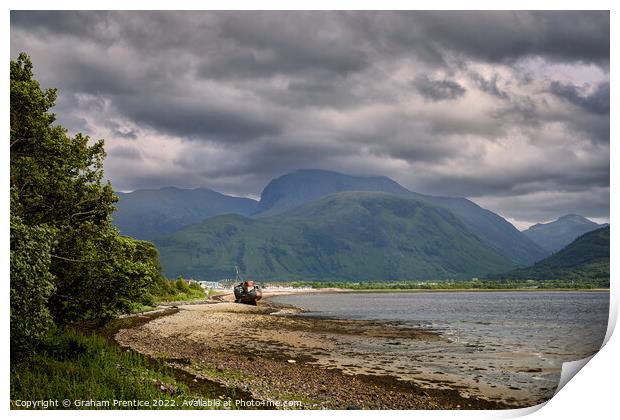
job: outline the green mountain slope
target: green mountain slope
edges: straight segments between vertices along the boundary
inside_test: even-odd
[[[558,251],[572,242],[578,237],[586,233],[600,228],[605,226],[591,221],[583,216],[571,214],[563,216],[552,222],[543,224],[537,224],[532,226],[522,233],[550,253]]]
[[[517,229],[513,225],[497,214],[481,207],[466,198],[430,196],[412,193],[416,198],[433,205],[443,207],[449,210],[473,233],[499,253],[520,265],[528,265],[543,258],[548,253]]]
[[[167,237],[156,240],[165,272],[170,277],[181,275],[202,279],[218,279],[230,277],[236,264],[253,279],[272,280],[383,280],[469,278],[483,273],[504,271],[515,266],[512,262],[498,253],[474,235],[450,212],[442,208],[432,206],[410,197],[383,193],[363,192],[345,192],[332,195],[274,217],[251,219],[236,215],[218,216],[185,228]]]
[[[256,215],[259,217],[276,215],[333,193],[347,191],[377,191],[410,196],[435,206],[443,207],[449,210],[472,232],[502,255],[521,265],[528,265],[545,257],[548,253],[500,216],[479,206],[467,199],[458,197],[445,197],[424,195],[410,191],[388,177],[367,177],[353,176],[331,171],[308,169],[303,169],[284,175],[270,182],[262,192]]]
[[[528,268],[518,269],[507,273],[491,276],[496,278],[511,279],[524,279],[547,280],[557,279],[566,280],[609,280],[610,272],[610,228],[609,226],[584,234],[563,249]]]
[[[139,239],[150,240],[157,237],[169,234],[183,227],[217,215],[232,213],[246,215],[253,214],[258,203],[251,199],[228,196],[209,189],[183,189],[172,187],[148,190],[139,190],[129,193],[117,193],[120,201],[116,204],[117,210],[112,214],[113,222],[122,233]]]

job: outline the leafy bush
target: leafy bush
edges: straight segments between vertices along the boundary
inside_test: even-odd
[[[175,285],[176,289],[180,292],[185,293],[189,293],[190,291],[189,285],[188,285],[186,281],[185,281],[181,278],[180,278],[176,280]]]
[[[23,224],[19,218],[12,216],[10,226],[10,298],[11,302],[10,321],[11,357],[15,359],[27,356],[32,353],[45,336],[53,324],[51,316],[46,303],[54,290],[53,277],[49,271],[51,257],[50,253],[53,245],[54,229],[44,226],[28,226]]]
[[[55,319],[62,323],[85,320],[101,323],[113,318],[117,314],[130,312],[135,302],[144,302],[147,292],[160,276],[157,265],[148,255],[153,247],[150,243],[122,236],[114,229],[106,229],[74,246],[82,256],[81,261],[55,267],[57,279],[57,292],[52,298],[50,303]]]
[[[203,290],[199,283],[193,283],[189,285],[189,288],[195,291],[201,291]]]
[[[174,281],[167,280],[162,277],[151,286],[148,294],[154,303],[158,302],[175,301],[182,301],[199,299],[203,299],[205,295],[204,291],[200,285],[196,283],[189,285],[182,279],[178,279]]]

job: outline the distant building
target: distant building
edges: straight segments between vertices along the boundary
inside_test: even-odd
[[[206,288],[215,289],[220,288],[220,282],[206,281],[199,281],[202,287]]]

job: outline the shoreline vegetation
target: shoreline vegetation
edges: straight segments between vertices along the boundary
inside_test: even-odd
[[[172,280],[160,279],[156,284],[142,300],[141,302],[137,302],[132,305],[130,312],[135,313],[143,312],[154,309],[163,304],[177,302],[185,302],[201,300],[217,294],[213,289],[209,289],[207,292],[196,282],[189,283],[181,277],[176,280]]]
[[[165,358],[153,358],[119,345],[114,339],[114,335],[122,328],[136,328],[154,319],[176,313],[178,309],[173,307],[160,306],[147,312],[120,317],[101,327],[78,325],[56,331],[37,356],[13,365],[11,371],[11,398],[10,405],[12,409],[221,409],[236,409],[236,398],[250,399],[249,395],[230,387],[224,387],[212,381],[200,380],[184,371],[170,366]],[[39,406],[24,405],[33,401],[50,402]],[[66,400],[71,401],[68,407],[57,403]]]
[[[356,282],[340,282],[336,281],[316,282],[312,281],[304,282],[297,281],[293,282],[265,282],[265,284],[278,287],[288,286],[295,288],[309,287],[313,289],[334,289],[364,291],[440,291],[444,290],[451,291],[539,291],[602,290],[609,290],[609,280],[593,281],[580,280],[576,281],[556,280],[526,280],[522,281],[502,280],[480,280],[476,279],[468,281],[451,281],[447,280],[427,281],[414,281]]]
[[[534,293],[539,292],[602,292],[611,290],[608,288],[551,288],[547,289],[535,288],[486,288],[476,289],[466,288],[438,289],[422,288],[418,289],[408,288],[365,288],[361,289],[353,288],[329,288],[329,291],[336,293],[348,293],[352,292],[359,293],[413,293],[436,292],[530,292]],[[328,289],[317,288],[316,290],[326,290]]]

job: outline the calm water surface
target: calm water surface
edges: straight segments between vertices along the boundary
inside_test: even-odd
[[[508,390],[522,399],[548,398],[556,387],[562,363],[583,358],[594,353],[600,348],[606,332],[609,307],[609,292],[432,292],[414,293],[385,293],[333,293],[289,295],[276,297],[271,300],[296,306],[306,310],[305,316],[318,316],[345,319],[361,319],[399,321],[405,325],[434,330],[440,333],[444,339],[444,345],[417,343],[397,348],[385,348],[385,353],[396,360],[408,353],[415,356],[422,366],[426,366],[429,373],[440,371],[456,380],[466,378],[479,387],[485,387],[489,390]],[[406,379],[408,373],[406,369],[393,373]],[[359,347],[363,350],[364,342],[360,339]],[[421,372],[418,364],[414,373]]]
[[[503,349],[528,350],[560,355],[567,361],[582,358],[599,349],[606,332],[609,307],[609,292],[425,292],[421,293],[335,293],[290,295],[273,298],[273,301],[290,304],[307,310],[306,316],[323,316],[346,319],[395,320],[407,324],[441,331],[457,340],[482,344],[501,344]]]

